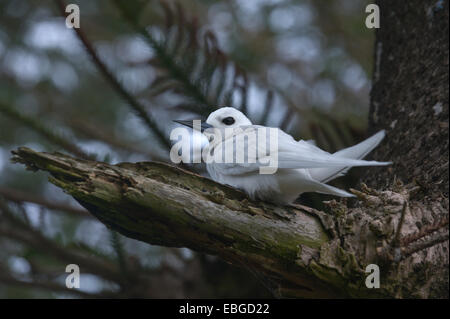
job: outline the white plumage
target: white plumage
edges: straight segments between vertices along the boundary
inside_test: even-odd
[[[207,163],[207,169],[212,179],[220,183],[227,184],[243,190],[253,198],[284,204],[293,202],[303,192],[316,192],[345,197],[353,197],[354,195],[325,183],[344,174],[353,166],[375,166],[392,164],[388,162],[367,161],[361,160],[381,142],[385,135],[383,130],[360,143],[332,154],[319,149],[312,141],[295,141],[293,137],[278,129],[278,170],[273,174],[260,174],[261,163]],[[262,126],[253,125],[243,113],[231,107],[224,107],[210,114],[206,123],[216,129],[223,131],[227,128],[233,128],[232,134],[224,134],[220,140],[214,140],[207,145],[208,151],[213,151],[218,149],[231,139],[235,139],[242,130],[236,128],[256,130]],[[245,148],[258,147],[246,142]]]

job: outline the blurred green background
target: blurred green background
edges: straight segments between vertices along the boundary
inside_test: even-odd
[[[74,1],[81,10],[81,30],[67,29],[58,1],[0,0],[0,298],[125,298],[129,297],[162,298],[272,297],[258,278],[246,270],[229,265],[216,258],[188,250],[153,246],[129,239],[112,232],[85,212],[75,201],[48,182],[46,174],[26,172],[23,166],[9,163],[10,151],[22,145],[41,151],[62,151],[111,163],[156,160],[168,161],[168,134],[175,126],[171,120],[204,117],[212,110],[225,105],[238,107],[246,113],[254,123],[280,127],[298,139],[313,139],[325,150],[334,151],[362,140],[366,133],[373,55],[374,31],[365,27],[365,8],[369,1],[355,0],[293,0],[173,1],[128,1],[122,0]],[[65,266],[72,263],[79,264],[81,272],[81,288],[74,290],[66,289]],[[359,170],[352,170],[348,177],[337,180],[334,184],[345,188],[357,182]],[[324,196],[306,194],[299,201],[319,207]],[[204,174],[202,165],[191,169]]]

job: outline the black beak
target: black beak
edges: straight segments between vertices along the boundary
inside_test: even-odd
[[[191,128],[193,128],[193,120],[173,120],[174,122],[187,126]],[[212,128],[212,126],[208,124],[207,123],[202,121],[201,124],[201,132],[209,128]]]

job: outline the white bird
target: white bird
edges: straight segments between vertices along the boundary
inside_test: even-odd
[[[365,161],[361,160],[381,142],[385,135],[383,130],[362,142],[358,144],[331,154],[315,146],[313,141],[296,140],[291,136],[279,129],[271,128],[277,130],[278,140],[278,168],[274,174],[261,174],[260,169],[262,164],[257,161],[253,163],[221,163],[213,162],[205,164],[212,179],[220,183],[230,185],[246,192],[251,198],[263,200],[280,204],[290,204],[301,194],[305,192],[315,192],[345,197],[354,197],[354,195],[325,183],[345,174],[352,166],[373,166],[388,165],[392,162]],[[237,138],[242,131],[252,129],[257,130],[264,127],[257,125],[252,125],[251,121],[240,111],[231,107],[223,107],[211,113],[204,124],[202,122],[202,131],[211,127],[222,132],[232,132],[221,134],[219,141],[215,138],[206,146],[208,152],[213,152],[223,147],[229,141]],[[258,147],[247,140],[245,148]],[[175,121],[192,127],[192,122],[184,121]]]

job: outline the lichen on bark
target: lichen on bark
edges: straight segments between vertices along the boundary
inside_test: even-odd
[[[418,291],[425,297],[431,296],[428,288],[417,289],[408,285],[416,269],[410,255],[396,260],[392,256],[393,242],[398,224],[403,215],[402,237],[419,231],[415,219],[431,210],[440,215],[445,208],[438,206],[429,207],[411,200],[410,194],[417,189],[397,183],[393,190],[377,191],[364,186],[361,191],[352,190],[359,198],[352,208],[342,202],[328,201],[329,211],[324,212],[300,205],[280,207],[268,203],[252,201],[242,192],[171,165],[151,162],[139,163],[123,163],[116,165],[76,159],[59,153],[42,153],[20,147],[14,154],[13,161],[26,164],[29,169],[46,171],[51,174],[50,181],[72,196],[102,222],[109,227],[127,236],[152,244],[179,247],[186,247],[202,252],[217,255],[229,262],[262,274],[275,295],[282,297],[415,297]],[[383,275],[383,284],[380,289],[370,289],[365,286],[365,267],[373,263],[379,264]],[[440,262],[449,262],[442,255],[448,245],[445,241],[427,250],[440,257]],[[434,273],[427,273],[427,284],[438,286],[442,278],[434,276],[442,265],[433,264]],[[417,262],[422,265],[428,262],[425,257]],[[408,203],[408,214],[404,214],[405,203]],[[434,233],[446,233],[438,229]]]

